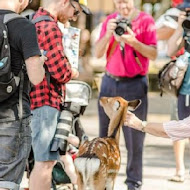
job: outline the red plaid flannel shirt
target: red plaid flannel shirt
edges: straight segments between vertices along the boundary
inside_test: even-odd
[[[65,83],[71,79],[71,68],[70,64],[68,60],[64,54],[64,50],[62,42],[62,33],[58,27],[56,18],[50,15],[47,11],[42,8],[40,8],[33,17],[34,19],[42,15],[47,15],[53,18],[54,21],[42,21],[35,24],[38,37],[38,41],[40,49],[47,51],[46,58],[47,56],[47,61],[44,62],[50,74],[54,81],[56,81],[56,86],[50,78],[50,85],[48,82],[47,75],[40,84],[33,86],[30,94],[31,102],[31,109],[33,109],[46,105],[53,107],[59,110],[60,108],[61,98],[65,99]],[[61,94],[57,93],[60,92]]]

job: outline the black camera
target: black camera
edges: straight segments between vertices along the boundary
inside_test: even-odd
[[[185,12],[187,13],[186,14],[187,18],[183,21],[182,25],[184,32],[185,47],[185,50],[190,53],[190,10],[189,10]]]
[[[182,26],[184,30],[185,36],[188,35],[186,36],[190,36],[190,11],[186,11],[186,14],[187,18],[183,21]]]
[[[131,23],[128,19],[122,18],[120,20],[119,18],[116,22],[117,26],[116,25],[115,33],[120,36],[124,34],[127,30],[127,27],[131,28],[132,26],[131,27]]]

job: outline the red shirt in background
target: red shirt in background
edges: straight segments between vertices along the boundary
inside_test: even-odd
[[[139,75],[146,75],[148,71],[149,61],[149,59],[143,56],[138,52],[136,50],[136,53],[142,65],[142,67],[137,64],[134,54],[134,49],[130,46],[126,44],[125,43],[124,52],[124,58],[123,58],[119,44],[117,44],[113,53],[109,58],[109,61],[108,58],[109,53],[115,40],[114,36],[112,36],[110,40],[108,49],[107,54],[107,62],[106,69],[107,71],[115,76],[128,77],[133,77]],[[156,37],[156,33],[155,24],[154,20],[151,15],[148,14],[143,12],[140,12],[137,18],[135,18],[132,22],[132,28],[133,32],[137,35],[135,37],[141,42],[147,45],[151,45],[156,46],[157,42]],[[115,12],[107,17],[104,23],[103,23],[100,35],[100,39],[105,35],[108,21],[113,18],[116,18],[118,14],[119,13]]]

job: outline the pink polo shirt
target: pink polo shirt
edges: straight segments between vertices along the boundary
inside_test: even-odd
[[[121,47],[118,43],[111,57],[107,61],[106,70],[110,73],[116,76],[129,77],[133,77],[137,75],[146,75],[148,71],[149,61],[149,59],[143,56],[138,52],[136,50],[136,53],[142,65],[142,67],[139,66],[135,59],[134,53],[134,49],[130,46],[126,44],[125,45],[124,49],[125,57],[123,58],[120,48]],[[151,15],[148,14],[143,12],[140,12],[139,16],[135,19],[132,22],[132,29],[135,34],[136,34],[136,38],[141,42],[148,45],[152,45],[154,46],[157,44],[156,35],[155,23]],[[115,18],[119,14],[116,12],[107,17],[107,18],[103,24],[99,39],[100,39],[105,35],[107,26],[109,19]],[[113,35],[110,40],[110,42],[107,53],[107,58],[108,56],[115,39]]]

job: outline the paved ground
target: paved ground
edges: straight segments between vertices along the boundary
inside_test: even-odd
[[[145,141],[144,152],[144,169],[143,174],[144,178],[143,185],[144,183],[142,190],[190,190],[190,177],[189,173],[190,159],[190,155],[188,147],[188,141],[187,143],[185,153],[186,177],[185,183],[179,183],[169,182],[167,179],[173,175],[175,171],[175,164],[173,150],[172,146],[172,142],[170,139],[166,139],[155,137],[147,134]],[[161,98],[157,94],[151,93],[149,96],[149,110],[148,121],[158,121],[160,122],[169,120],[170,118],[169,111],[170,113],[170,107],[171,97],[167,97]],[[97,103],[97,99],[92,99],[84,114],[81,118],[81,121],[84,127],[86,132],[90,138],[98,137],[98,122],[97,109],[96,105]],[[116,182],[114,190],[126,190],[127,188],[124,183],[125,178],[126,156],[126,150],[124,146],[123,136],[121,135],[120,148],[122,157],[121,162],[122,160],[121,168],[118,176]],[[23,181],[26,183],[26,180]]]
[[[145,139],[144,156],[144,169],[143,174],[144,178],[143,185],[144,183],[142,190],[190,190],[190,177],[189,173],[190,159],[190,155],[188,141],[187,141],[185,153],[186,177],[185,183],[179,183],[169,182],[167,179],[172,176],[175,172],[175,163],[173,151],[172,142],[170,139],[166,139],[152,136],[147,134]],[[166,97],[161,100],[157,94],[150,94],[149,99],[149,110],[148,121],[160,121],[158,122],[167,121],[170,119],[169,110],[171,97]],[[92,99],[84,115],[81,119],[83,125],[88,135],[92,138],[98,136],[98,127],[97,106],[96,108],[97,99]],[[121,135],[120,148],[122,157],[121,160],[122,162],[120,171],[118,176],[116,182],[114,190],[126,190],[127,188],[124,183],[125,178],[126,158],[126,151],[122,134]],[[166,108],[162,109],[164,105]],[[161,113],[160,109],[164,111]],[[155,107],[154,109],[151,107]]]

